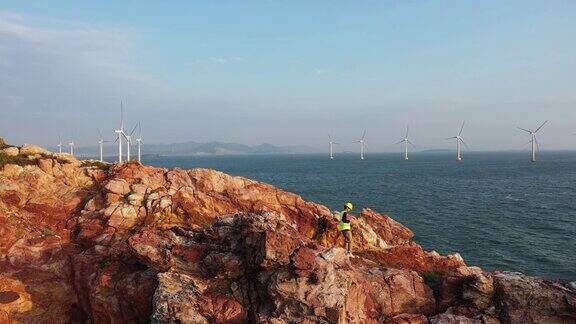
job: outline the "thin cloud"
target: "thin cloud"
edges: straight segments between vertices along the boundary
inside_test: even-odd
[[[74,120],[81,120],[74,128],[83,129],[96,118],[105,118],[96,113],[125,97],[149,98],[165,91],[167,87],[155,78],[141,71],[135,63],[132,36],[132,32],[123,30],[99,28],[82,24],[39,19],[0,12],[0,85],[0,95],[2,116],[8,118],[0,118],[0,129],[4,129],[5,135],[16,142],[31,141],[30,136],[36,132],[49,129],[48,124],[59,124],[65,117]],[[26,120],[27,125],[17,125],[9,120]]]

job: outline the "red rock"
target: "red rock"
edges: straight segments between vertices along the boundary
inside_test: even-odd
[[[430,318],[430,324],[483,324],[483,323],[480,319],[476,319],[468,318],[464,316],[448,314],[440,314]]]
[[[315,261],[317,256],[315,252],[311,249],[304,247],[300,247],[292,257],[292,261],[295,269],[302,270],[313,270],[315,266]]]
[[[510,272],[496,272],[493,276],[496,289],[497,304],[500,305],[501,319],[502,323],[576,323],[576,291],[561,283],[554,283],[540,278],[527,276],[520,273]]]
[[[428,324],[429,322],[426,316],[425,316],[421,314],[400,314],[391,318],[388,322],[390,324]]]
[[[112,193],[119,195],[125,195],[129,193],[130,191],[130,186],[129,184],[126,180],[122,179],[112,179],[107,182],[104,187],[106,190]]]

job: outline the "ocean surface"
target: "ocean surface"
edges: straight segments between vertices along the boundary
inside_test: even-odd
[[[541,152],[537,163],[530,163],[528,152],[500,153],[479,153],[469,152],[464,155],[465,160],[458,164],[451,153],[413,153],[410,161],[404,161],[401,154],[369,154],[363,162],[355,155],[337,154],[335,160],[329,160],[326,155],[214,156],[174,157],[146,157],[143,162],[154,166],[187,168],[205,167],[270,183],[282,189],[302,195],[305,199],[325,204],[332,210],[339,209],[344,202],[353,201],[356,211],[365,206],[388,215],[412,229],[415,234],[415,240],[428,250],[435,250],[443,254],[459,252],[470,265],[478,265],[488,270],[497,269],[519,271],[529,274],[576,281],[576,152]]]

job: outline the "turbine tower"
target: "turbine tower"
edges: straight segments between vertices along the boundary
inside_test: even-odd
[[[141,163],[141,151],[142,137],[142,133],[141,124],[139,121],[138,126],[139,131],[138,138],[136,138],[137,146],[137,148],[138,162]]]
[[[74,155],[74,145],[75,145],[73,140],[70,140],[72,141],[68,143],[70,147],[70,153],[73,157]]]
[[[59,153],[62,153],[62,145],[63,147],[61,136],[59,136],[59,144],[57,145],[59,150]]]
[[[466,122],[463,122],[460,130],[457,136],[451,137],[446,139],[456,139],[457,153],[457,158],[456,156],[457,161],[462,161],[461,150],[461,144],[464,144],[468,149],[468,146],[463,139],[461,135],[462,135],[463,130],[465,123]]]
[[[409,131],[409,127],[407,125],[406,129],[406,133],[405,138],[395,144],[405,143],[404,144],[404,160],[409,160],[408,151],[408,146],[409,144],[415,147],[415,146],[408,138]]]
[[[124,132],[123,134],[126,139],[127,151],[127,161],[130,161],[131,157],[131,150],[132,140],[132,136],[138,125],[137,123],[132,130],[129,135],[126,135]]]
[[[126,136],[125,135],[123,128],[123,103],[121,100],[121,113],[120,128],[115,130],[115,132],[117,136],[116,142],[118,142],[118,162],[121,163],[122,161],[122,136]]]
[[[103,159],[103,144],[108,142],[110,142],[105,140],[104,141],[103,136],[99,128],[98,130],[98,134],[99,132],[100,137],[99,141],[98,141],[100,149],[100,160],[102,163]]]
[[[363,160],[364,160],[365,141],[366,130],[364,130],[363,134],[360,140],[359,140],[353,143],[360,143],[360,159]]]
[[[527,143],[531,144],[531,160],[532,162],[536,162],[536,149],[540,150],[539,149],[539,144],[537,140],[536,133],[549,121],[546,121],[543,123],[535,130],[534,131],[518,127],[519,129],[524,131],[530,134],[531,136],[531,140]]]
[[[333,149],[333,145],[339,145],[340,143],[332,141],[331,135],[328,135],[329,139],[329,144],[330,158],[331,160],[334,159]]]

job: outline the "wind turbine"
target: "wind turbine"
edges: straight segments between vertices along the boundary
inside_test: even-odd
[[[127,161],[130,161],[131,155],[131,154],[132,136],[138,125],[137,123],[132,130],[129,135],[126,135],[124,132],[123,134],[126,139],[127,149]]]
[[[329,143],[330,157],[331,160],[334,159],[333,149],[333,145],[339,145],[340,143],[332,141],[331,135],[328,135],[329,139]]]
[[[519,129],[524,131],[530,134],[531,135],[531,139],[528,143],[532,144],[531,145],[531,160],[532,162],[536,162],[536,149],[540,150],[539,149],[539,144],[536,137],[536,133],[549,121],[546,121],[543,123],[535,130],[534,131],[518,127]]]
[[[460,130],[457,136],[451,137],[446,139],[456,139],[457,151],[457,161],[462,161],[461,150],[461,144],[464,144],[467,148],[468,146],[463,139],[461,135],[465,124],[465,122],[463,122]]]
[[[142,133],[141,124],[139,121],[138,125],[139,131],[138,138],[136,138],[137,146],[137,150],[138,162],[141,163],[141,151],[142,137]]]
[[[118,142],[118,162],[121,163],[122,161],[122,136],[126,136],[125,135],[123,128],[123,103],[121,100],[121,113],[120,128],[115,130],[115,132],[117,136],[116,142]]]
[[[62,145],[63,147],[61,136],[59,136],[59,144],[57,145],[59,150],[59,153],[62,153]]]
[[[406,129],[406,133],[405,138],[395,144],[405,143],[404,144],[405,151],[404,160],[409,160],[408,153],[408,144],[412,145],[414,148],[415,146],[408,138],[409,131],[409,127],[407,125]]]
[[[99,128],[98,131],[100,138],[98,142],[100,147],[100,161],[103,161],[103,144],[108,142],[110,142],[105,140],[104,141],[103,136]]]
[[[75,145],[73,140],[70,140],[72,141],[68,143],[70,147],[70,153],[73,157],[74,155],[74,145]]]
[[[360,159],[363,160],[364,160],[364,154],[365,144],[365,140],[366,130],[364,130],[363,134],[360,140],[353,142],[356,143],[360,143]]]

